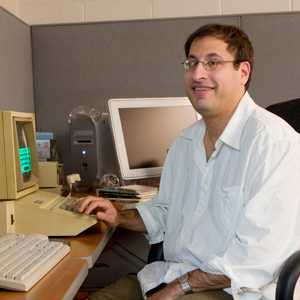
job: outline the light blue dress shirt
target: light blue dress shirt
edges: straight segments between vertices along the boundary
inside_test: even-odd
[[[139,273],[138,277],[144,292],[163,282],[170,282],[184,273],[193,269],[199,268],[204,271],[217,274],[224,274],[231,279],[231,288],[227,290],[234,298],[243,300],[274,299],[275,289],[274,281],[281,265],[286,258],[300,247],[300,136],[283,120],[255,104],[247,92],[245,93],[232,117],[216,143],[214,152],[207,162],[203,141],[205,130],[205,123],[200,120],[181,134],[170,149],[163,170],[159,193],[156,198],[149,202],[143,203],[137,208],[146,226],[150,243],[164,242],[164,255],[166,261],[149,265]]]

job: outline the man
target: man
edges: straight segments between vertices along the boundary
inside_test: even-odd
[[[164,242],[164,262],[157,262],[147,265],[138,275],[139,285],[134,277],[122,279],[114,285],[92,295],[90,299],[142,299],[139,286],[150,300],[197,299],[274,299],[275,283],[279,268],[287,257],[299,248],[300,162],[300,136],[284,121],[255,104],[247,91],[253,67],[253,49],[247,35],[234,26],[212,24],[201,27],[188,38],[185,45],[186,59],[184,63],[186,92],[193,106],[203,118],[181,134],[169,151],[162,174],[159,194],[153,201],[142,204],[133,212],[135,216],[130,218],[126,213],[117,212],[108,200],[92,197],[85,198],[79,210],[88,214],[96,210],[97,218],[112,225],[147,233],[150,243]]]

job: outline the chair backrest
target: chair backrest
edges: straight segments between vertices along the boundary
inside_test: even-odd
[[[300,98],[295,99],[275,104],[274,104],[267,107],[266,109],[282,118],[283,119],[291,125],[296,131],[300,133]]]

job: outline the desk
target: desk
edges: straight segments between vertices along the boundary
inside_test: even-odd
[[[27,292],[13,292],[2,290],[0,288],[0,300],[71,300],[76,294],[88,274],[88,268],[91,268],[104,248],[113,233],[114,230],[103,224],[97,224],[76,237],[72,237],[60,238],[70,242],[71,249],[70,253],[31,289]]]
[[[94,264],[102,252],[107,243],[110,239],[114,231],[114,228],[110,228],[103,223],[99,223],[88,229],[82,233],[75,237],[68,237],[62,238],[70,243],[71,249],[71,258],[80,258],[86,260],[89,268],[91,268]]]

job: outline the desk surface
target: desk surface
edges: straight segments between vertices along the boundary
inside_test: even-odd
[[[91,268],[109,240],[114,231],[112,228],[108,228],[105,224],[97,224],[76,237],[72,237],[58,238],[70,241],[71,252],[31,289],[27,292],[13,292],[0,289],[0,300],[6,300],[71,300],[76,294],[88,273],[88,268]]]

